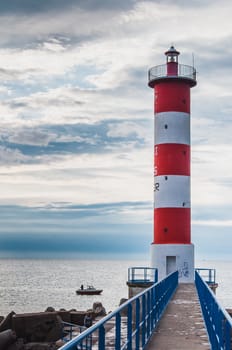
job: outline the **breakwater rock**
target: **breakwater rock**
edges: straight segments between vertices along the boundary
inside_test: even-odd
[[[6,316],[0,323],[0,350],[55,350],[59,348],[59,340],[63,338],[64,323],[68,323],[80,326],[84,326],[84,321],[86,314],[91,315],[92,321],[97,317],[102,317],[106,315],[106,311],[101,302],[95,302],[92,307],[86,311],[78,311],[74,309],[70,310],[61,309],[57,311],[52,307],[48,307],[44,312],[17,314],[13,311]]]

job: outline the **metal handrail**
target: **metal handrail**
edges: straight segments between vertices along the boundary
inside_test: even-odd
[[[180,64],[178,64],[178,74],[175,76],[170,76],[168,75],[167,66],[168,68],[167,64],[163,64],[161,65],[155,66],[149,69],[148,74],[148,81],[150,82],[157,79],[164,78],[166,77],[167,78],[179,77],[189,79],[196,81],[196,69],[192,66]]]
[[[207,284],[215,284],[216,282],[216,269],[202,268],[196,268],[195,271],[197,271],[203,279]]]
[[[210,343],[213,350],[231,350],[232,321],[231,317],[223,307],[219,303],[216,299],[214,294],[205,281],[201,277],[197,271],[195,271],[195,281],[198,294],[204,319],[208,334]]]
[[[65,342],[66,342],[70,341],[73,337],[73,332],[75,332],[82,333],[85,329],[86,331],[86,327],[84,326],[79,325],[68,322],[66,322],[62,321],[62,335],[61,339]]]
[[[113,321],[114,329],[114,339],[110,338],[111,346],[113,341],[115,350],[121,350],[125,349],[130,350],[134,350],[144,349],[150,338],[167,305],[178,285],[178,272],[176,271],[168,276],[164,279],[148,288],[134,297],[125,302],[114,311],[109,314],[90,327],[78,336],[60,348],[60,350],[67,350],[86,349],[85,344],[85,338],[93,336],[93,344],[98,343],[98,350],[104,350],[107,342],[107,322]],[[122,326],[123,316],[125,314],[126,329],[125,334]]]
[[[135,282],[144,283],[156,283],[158,280],[158,270],[157,268],[141,267],[129,267],[128,270],[128,282],[131,283],[137,283]]]

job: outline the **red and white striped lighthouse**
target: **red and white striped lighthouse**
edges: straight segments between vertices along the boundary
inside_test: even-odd
[[[153,67],[149,71],[149,86],[154,89],[155,138],[154,151],[154,237],[152,245],[152,267],[158,268],[159,279],[164,278],[168,274],[176,270],[179,270],[179,281],[188,283],[194,281],[194,247],[191,243],[191,223],[190,182],[190,88],[196,85],[196,71],[194,67],[183,65],[178,63],[179,52],[172,45],[166,53],[166,64]]]

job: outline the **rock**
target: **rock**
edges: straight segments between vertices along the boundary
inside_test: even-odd
[[[119,306],[126,302],[128,299],[124,298],[121,298],[119,304]]]
[[[12,344],[16,342],[16,334],[13,330],[9,329],[7,329],[0,333],[0,350],[5,350]]]
[[[84,311],[71,311],[70,313],[71,319],[71,323],[82,326],[84,325],[84,318],[86,314],[86,312]]]
[[[93,304],[93,308],[92,306],[94,316],[96,317],[97,316],[104,316],[106,315],[106,311],[101,302],[96,302],[94,303]]]
[[[128,312],[128,307],[126,307],[120,312],[121,316],[127,316]],[[119,306],[126,302],[128,299],[124,298],[121,298],[120,301]]]
[[[24,350],[24,343],[23,339],[17,339],[16,342],[7,347],[7,350]]]
[[[55,343],[57,347],[58,348],[59,348],[65,344],[65,341],[64,341],[60,339],[61,340],[56,341],[56,343]]]
[[[88,309],[87,308],[86,313],[91,314],[89,313],[93,313],[93,309]]]
[[[52,307],[51,306],[47,307],[48,308],[44,311],[47,312],[55,312],[56,310]]]
[[[12,318],[15,314],[14,310],[13,312],[12,310],[2,321],[0,324],[0,332],[10,329],[12,329]]]
[[[71,323],[71,316],[69,311],[64,311],[66,310],[60,311],[62,310],[58,311],[57,312],[57,313],[61,318],[63,322]]]
[[[62,334],[62,321],[60,317],[54,312],[45,312],[43,313],[19,314],[13,316],[12,321],[13,330],[15,331],[18,337],[23,338],[28,342],[54,342],[61,338]]]
[[[34,343],[29,343],[25,344],[24,349],[25,350],[54,350],[58,349],[55,343],[38,343],[32,342]]]

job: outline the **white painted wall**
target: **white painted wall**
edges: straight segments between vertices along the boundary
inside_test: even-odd
[[[151,246],[151,268],[158,268],[158,281],[166,277],[167,267],[167,256],[176,256],[176,267],[178,271],[179,275],[179,283],[194,283],[194,244],[153,244]]]

